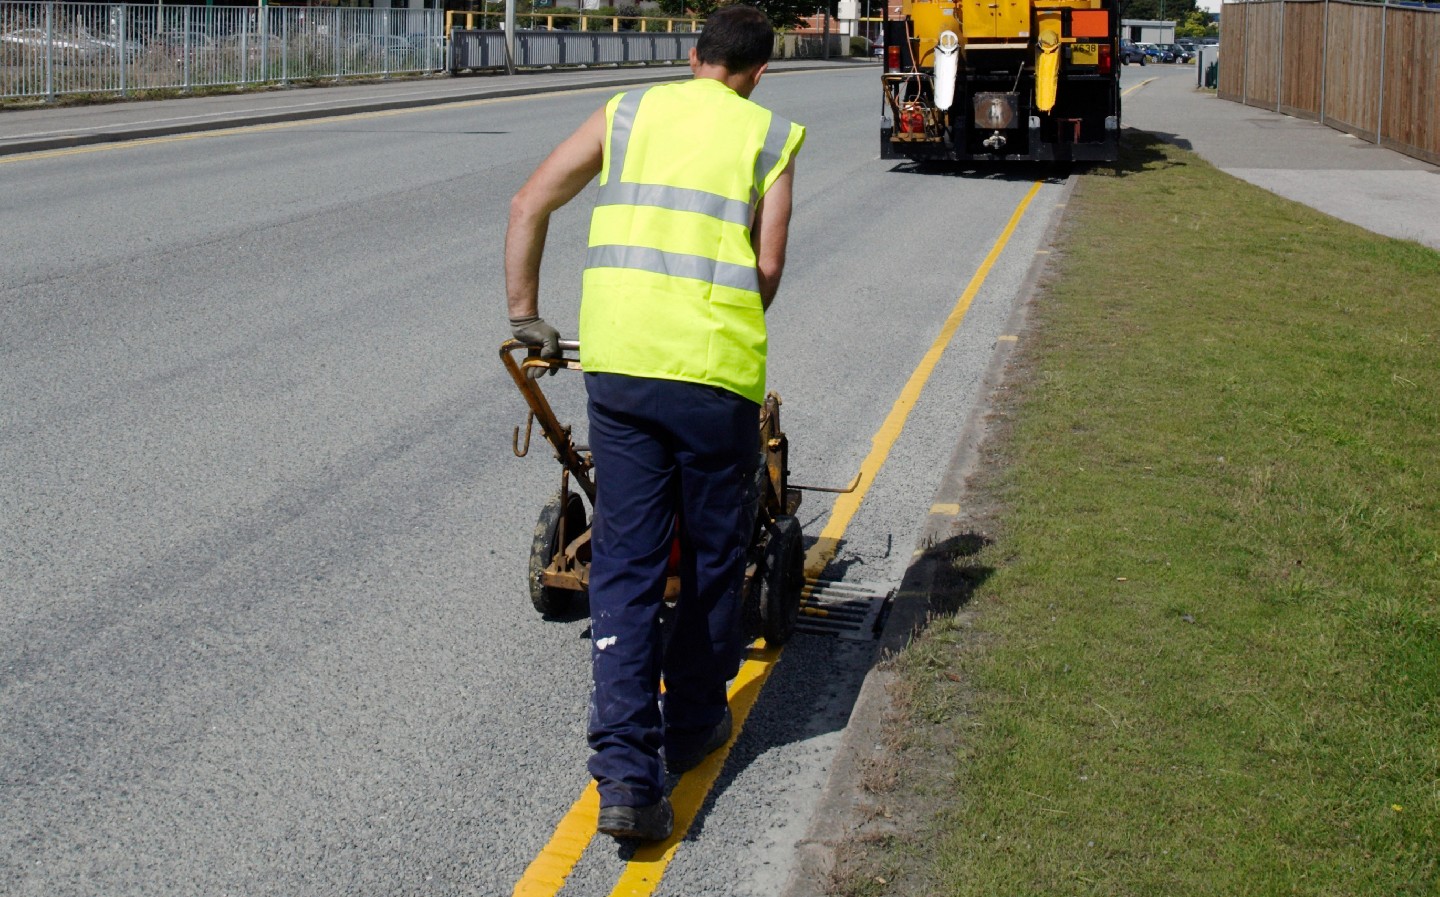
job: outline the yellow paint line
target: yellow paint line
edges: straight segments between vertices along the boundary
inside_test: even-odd
[[[669,840],[640,847],[626,866],[611,893],[613,897],[647,897],[658,885],[665,870],[723,769],[726,759],[769,675],[781,655],[782,648],[767,648],[760,649],[758,658],[745,661],[732,687],[729,701],[736,725],[731,740],[721,749],[709,755],[700,766],[683,776],[670,796],[675,813],[675,828]]]
[[[937,336],[913,372],[872,441],[871,450],[861,465],[862,488],[838,497],[825,527],[807,553],[806,575],[816,579],[837,552],[840,540],[879,470],[883,466],[920,394],[994,264],[1010,239],[1041,184],[1036,182],[1022,199],[1000,235],[951,311]]]
[[[930,514],[935,515],[946,515],[951,516],[958,515],[961,506],[957,503],[936,503],[931,506],[930,510]]]
[[[1008,335],[1001,335],[997,337],[997,342],[1018,342],[1018,335]]]
[[[513,893],[514,897],[550,897],[560,890],[576,861],[588,845],[598,825],[599,800],[596,784],[593,779],[558,825],[550,840],[531,863],[515,887]]]
[[[1122,92],[1121,97],[1127,96],[1135,91],[1140,89],[1156,80],[1155,77],[1145,79]]]
[[[633,882],[643,882],[652,873],[657,884],[659,875],[692,824],[705,797],[713,785],[764,684],[782,649],[766,647],[762,639],[753,646],[731,686],[728,698],[734,722],[732,737],[724,747],[708,756],[698,767],[683,776],[670,796],[676,816],[674,831],[670,839],[639,849],[627,866],[626,875],[631,875],[631,866],[639,865],[633,876]],[[527,868],[512,892],[513,897],[555,897],[597,831],[599,804],[598,791],[593,780],[557,826],[550,840]]]

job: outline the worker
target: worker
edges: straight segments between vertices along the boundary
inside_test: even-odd
[[[710,14],[689,59],[693,79],[628,91],[611,98],[544,160],[512,200],[504,253],[508,310],[513,336],[558,356],[560,333],[538,315],[539,272],[550,215],[599,176],[579,311],[580,354],[588,397],[589,445],[597,471],[589,587],[593,691],[588,729],[589,765],[601,798],[597,829],[616,838],[659,841],[672,835],[673,811],[664,790],[665,772],[684,773],[730,740],[733,724],[725,690],[743,659],[742,591],[747,551],[757,519],[758,418],[765,391],[767,338],[764,315],[777,291],[785,262],[795,162],[806,131],[748,99],[767,69],[775,38],[769,19],[755,7],[733,4]],[[681,590],[667,642],[662,643],[660,615],[672,546],[679,540]]]

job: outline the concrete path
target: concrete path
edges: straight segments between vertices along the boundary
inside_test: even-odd
[[[1194,66],[1125,66],[1122,78],[1124,126],[1145,130],[1197,154],[1224,171],[1263,188],[1380,234],[1410,240],[1440,249],[1440,167],[1373,144],[1321,124],[1216,98],[1213,92],[1197,89]]]

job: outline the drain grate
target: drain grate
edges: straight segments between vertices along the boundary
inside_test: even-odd
[[[797,632],[837,637],[843,639],[864,641],[878,639],[881,621],[895,586],[808,579],[802,594],[800,613],[796,626]]]

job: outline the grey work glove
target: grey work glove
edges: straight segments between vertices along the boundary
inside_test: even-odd
[[[513,317],[509,318],[513,336],[517,339],[529,345],[539,345],[541,358],[559,358],[561,354],[559,332],[538,315],[532,315],[518,318]],[[533,369],[529,373],[532,378],[539,376],[539,372]],[[552,368],[547,372],[551,375],[555,374],[556,368]]]

